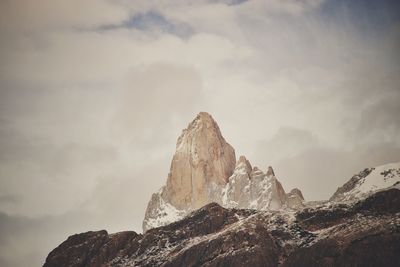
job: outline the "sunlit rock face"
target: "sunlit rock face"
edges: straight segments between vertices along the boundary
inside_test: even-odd
[[[242,208],[263,210],[274,209],[279,209],[283,207],[298,207],[304,199],[297,197],[296,193],[290,198],[285,192],[281,184],[275,176],[273,169],[269,167],[265,173],[256,167],[252,167],[249,161],[242,155],[236,163],[235,152],[231,145],[226,142],[217,124],[210,114],[201,111],[182,133],[177,142],[176,151],[173,157],[166,185],[153,195],[148,205],[143,224],[143,230],[165,225],[182,218],[190,212],[202,207],[208,203],[215,202],[225,207],[234,208]]]
[[[235,151],[224,139],[217,124],[211,116],[207,113],[201,112],[197,116],[182,133],[178,139],[176,151],[173,157],[165,191],[168,199],[169,203],[179,209],[196,209],[202,207],[216,197],[213,193],[215,188],[225,185],[232,174],[235,167]]]

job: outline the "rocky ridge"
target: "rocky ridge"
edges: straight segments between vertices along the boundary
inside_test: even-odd
[[[330,201],[342,202],[351,201],[357,200],[368,196],[372,193],[380,190],[385,189],[395,184],[400,182],[400,163],[391,163],[372,168],[367,168],[355,175],[346,183],[341,187],[340,186],[330,199]]]
[[[107,266],[266,266],[298,267],[329,266],[333,267],[346,266],[399,266],[400,262],[400,193],[398,185],[375,193],[364,199],[347,204],[331,202],[297,211],[291,210],[268,211],[236,209],[226,209],[215,203],[211,203],[196,211],[181,220],[162,227],[151,229],[142,235],[131,232],[123,232],[109,235],[106,231],[89,232],[72,236],[49,254],[43,267],[82,266],[94,267]]]
[[[271,167],[265,173],[256,167],[252,167],[250,162],[244,156],[240,156],[236,163],[235,150],[224,139],[217,124],[210,114],[201,111],[182,133],[177,142],[176,151],[173,157],[166,185],[150,198],[143,223],[143,231],[168,224],[182,218],[191,212],[209,203],[215,202],[226,208],[242,208],[262,210],[267,210],[285,208],[301,208],[304,199],[299,189],[293,190],[287,195]]]

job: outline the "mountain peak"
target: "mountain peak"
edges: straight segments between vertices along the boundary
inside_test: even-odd
[[[144,232],[148,229],[163,225],[182,218],[191,211],[198,209],[211,202],[215,202],[225,207],[261,209],[279,209],[285,206],[293,207],[292,202],[298,206],[302,204],[302,199],[298,198],[290,203],[282,186],[275,176],[273,169],[269,167],[266,173],[251,165],[245,156],[240,156],[236,163],[235,150],[226,141],[222,135],[218,125],[211,115],[206,112],[200,112],[188,126],[178,138],[176,151],[172,159],[171,165],[166,184],[160,191],[152,196],[147,208],[143,225]]]
[[[241,169],[243,168],[247,174],[250,174],[252,170],[252,167],[250,163],[246,158],[245,156],[241,155],[239,158],[239,159],[236,164],[235,169]]]
[[[201,111],[196,117],[182,133],[177,142],[177,150],[174,155],[171,164],[170,172],[168,176],[166,188],[166,195],[169,202],[179,209],[189,209],[198,208],[208,203],[213,184],[218,185],[223,185],[227,183],[228,179],[232,174],[235,167],[236,159],[234,150],[224,139],[217,124],[210,114]]]
[[[218,125],[214,119],[209,113],[205,112],[199,112],[195,118],[189,125],[187,129],[188,130],[190,130],[203,127],[210,128],[214,128],[218,131],[220,131]]]
[[[182,149],[182,145],[184,140],[190,139],[190,140],[202,138],[207,135],[213,136],[222,141],[226,143],[226,142],[222,135],[217,123],[209,113],[205,112],[200,112],[189,124],[187,128],[182,131],[182,133],[178,139],[177,144],[177,150]]]
[[[232,146],[225,141],[217,124],[210,114],[201,111],[182,133],[177,142],[176,151],[172,159],[171,165],[166,184],[159,193],[153,196],[148,205],[143,226],[144,230],[154,226],[159,222],[165,223],[170,222],[193,210],[197,209],[211,202],[221,202],[221,197],[220,188],[226,185],[235,168],[236,162],[235,152]]]
[[[206,112],[202,111],[198,113],[196,117],[196,119],[201,119],[210,120],[214,120],[212,116],[210,116],[212,115]]]
[[[300,189],[296,188],[295,188],[291,190],[289,194],[295,195],[299,196],[303,201],[304,199],[303,195]]]
[[[369,195],[375,192],[395,185],[400,182],[400,162],[396,162],[383,165],[372,168],[367,168],[355,175],[347,182],[343,186],[339,187],[330,199],[330,201],[351,201],[359,199]]]
[[[275,176],[274,170],[273,170],[272,166],[269,166],[266,174],[268,177],[273,176]]]

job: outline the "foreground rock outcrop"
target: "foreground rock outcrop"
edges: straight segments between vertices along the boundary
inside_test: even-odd
[[[173,157],[166,185],[150,198],[143,223],[143,231],[156,227],[162,226],[178,220],[193,211],[209,203],[215,202],[226,208],[246,208],[262,210],[277,209],[284,207],[297,208],[301,207],[304,200],[301,192],[297,189],[286,195],[271,166],[265,173],[256,167],[252,167],[250,162],[242,155],[236,163],[235,151],[224,139],[216,122],[208,113],[200,112],[182,133],[177,142],[176,151]]]
[[[300,267],[327,266],[400,266],[400,194],[400,190],[396,187],[380,191],[360,201],[349,204],[336,204],[329,202],[297,212],[293,210],[277,211],[266,211],[231,209],[226,209],[213,202],[192,213],[184,219],[162,227],[151,229],[142,235],[131,232],[123,232],[109,235],[104,231],[90,232],[72,236],[49,254],[43,267],[84,266],[92,267],[109,266],[270,266]]]

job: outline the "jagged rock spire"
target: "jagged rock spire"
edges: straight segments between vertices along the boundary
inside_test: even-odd
[[[276,176],[275,175],[273,168],[270,166],[269,166],[266,174],[268,177],[272,176]]]
[[[252,167],[250,163],[246,158],[245,156],[241,155],[238,160],[235,167],[235,170],[241,168],[248,174],[250,174],[252,170]]]
[[[172,160],[165,193],[170,203],[179,209],[196,209],[201,207],[209,202],[212,191],[214,185],[222,185],[226,184],[234,169],[236,161],[234,149],[224,139],[217,124],[210,114],[201,111],[182,133],[177,142],[177,148]]]

